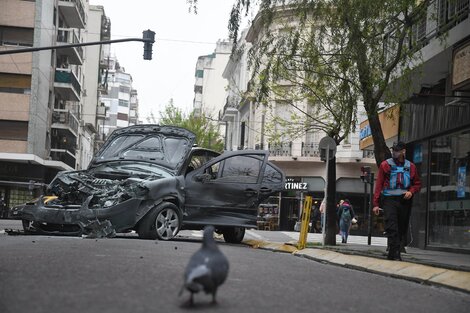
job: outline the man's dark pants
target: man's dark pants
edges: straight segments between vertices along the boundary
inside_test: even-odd
[[[384,211],[385,223],[385,229],[388,239],[389,252],[388,257],[390,259],[400,259],[400,243],[406,240],[407,231],[409,223],[412,199],[406,200],[401,196],[383,196],[382,200],[383,202],[382,207]]]

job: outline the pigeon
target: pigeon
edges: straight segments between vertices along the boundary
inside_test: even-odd
[[[229,263],[226,257],[219,249],[213,236],[214,230],[214,226],[206,226],[204,229],[203,236],[202,247],[192,255],[186,268],[184,275],[184,283],[180,292],[180,296],[185,288],[190,292],[189,306],[193,306],[194,302],[193,298],[194,294],[202,290],[207,294],[212,294],[212,303],[216,304],[216,293],[219,286],[224,283],[227,277],[229,268]]]

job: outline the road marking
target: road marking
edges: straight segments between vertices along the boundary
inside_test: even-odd
[[[5,230],[0,230],[0,234],[5,234]]]
[[[191,234],[191,236],[196,237],[202,238],[203,236],[202,231],[192,231]]]

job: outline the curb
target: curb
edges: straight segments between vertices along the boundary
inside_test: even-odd
[[[319,262],[331,264],[368,272],[417,282],[430,285],[436,285],[450,288],[465,292],[470,294],[470,272],[460,271],[403,261],[393,261],[379,258],[360,255],[347,254],[320,248],[308,248],[299,250],[291,244],[277,243],[255,240],[246,240],[242,242],[252,247],[279,252],[291,253],[295,256],[307,258]]]

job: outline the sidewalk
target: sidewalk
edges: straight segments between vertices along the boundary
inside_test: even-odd
[[[300,250],[296,248],[297,241],[292,241],[285,243],[270,242],[257,240],[245,240],[244,243],[255,248],[291,253],[296,256],[308,258],[320,262],[352,268],[364,271],[418,282],[426,284],[443,286],[470,293],[470,254],[464,254],[425,250],[414,248],[407,248],[407,253],[402,254],[403,261],[391,261],[386,259],[386,247],[355,244],[338,244],[334,246],[324,246],[308,243],[306,249]]]

